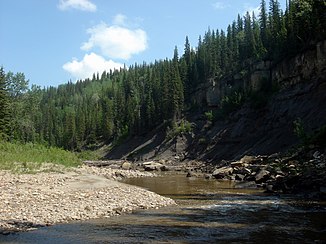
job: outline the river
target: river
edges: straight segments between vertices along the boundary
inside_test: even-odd
[[[174,199],[179,205],[155,210],[142,210],[107,219],[101,219],[53,226],[39,229],[31,232],[8,235],[5,240],[6,243],[326,243],[326,203],[321,201],[307,201],[299,197],[280,195],[266,195],[261,190],[253,189],[236,189],[232,182],[221,182],[196,178],[188,178],[183,175],[172,175],[168,174],[161,177],[149,178],[137,178],[125,180],[125,183],[136,185]]]

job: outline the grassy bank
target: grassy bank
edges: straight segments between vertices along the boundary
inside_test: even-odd
[[[38,171],[50,171],[58,168],[69,167],[74,167],[79,165],[80,161],[77,156],[73,153],[66,151],[62,149],[51,147],[47,147],[43,145],[30,143],[24,144],[18,143],[0,142],[0,169],[11,170],[17,172],[21,172],[32,173]],[[53,165],[50,168],[49,165]],[[43,166],[48,165],[45,167]]]

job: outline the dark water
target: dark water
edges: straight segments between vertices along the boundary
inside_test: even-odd
[[[135,179],[129,179],[126,183],[137,185],[175,199],[179,206],[168,207],[156,210],[146,210],[107,219],[102,219],[42,228],[32,232],[16,234],[1,237],[5,243],[326,243],[326,202],[305,201],[296,197],[266,195],[257,190],[234,189],[231,182],[221,182],[187,178],[183,175],[165,175],[164,177]]]

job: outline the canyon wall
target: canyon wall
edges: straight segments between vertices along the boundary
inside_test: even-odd
[[[263,61],[250,65],[248,70],[245,74],[241,73],[219,79],[210,79],[205,83],[198,86],[194,93],[192,100],[193,104],[201,104],[205,103],[208,107],[219,107],[222,98],[236,90],[259,91],[262,87],[264,82],[268,81],[282,88],[290,87],[296,84],[308,81],[315,75],[324,72],[326,68],[326,40],[316,44],[316,45],[305,51],[291,58],[288,58],[276,64],[273,64],[269,61]]]

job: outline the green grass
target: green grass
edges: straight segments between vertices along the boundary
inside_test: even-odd
[[[26,173],[33,173],[42,170],[52,171],[60,166],[61,168],[70,167],[75,167],[80,165],[80,161],[77,156],[73,153],[58,148],[52,147],[47,147],[43,145],[30,143],[25,144],[17,143],[12,143],[0,141],[0,169],[5,170],[9,170],[17,172]],[[50,167],[44,167],[45,163],[47,165],[53,165]]]
[[[101,158],[100,152],[97,150],[85,150],[77,153],[76,154],[79,159],[83,161],[86,160],[100,160]]]

